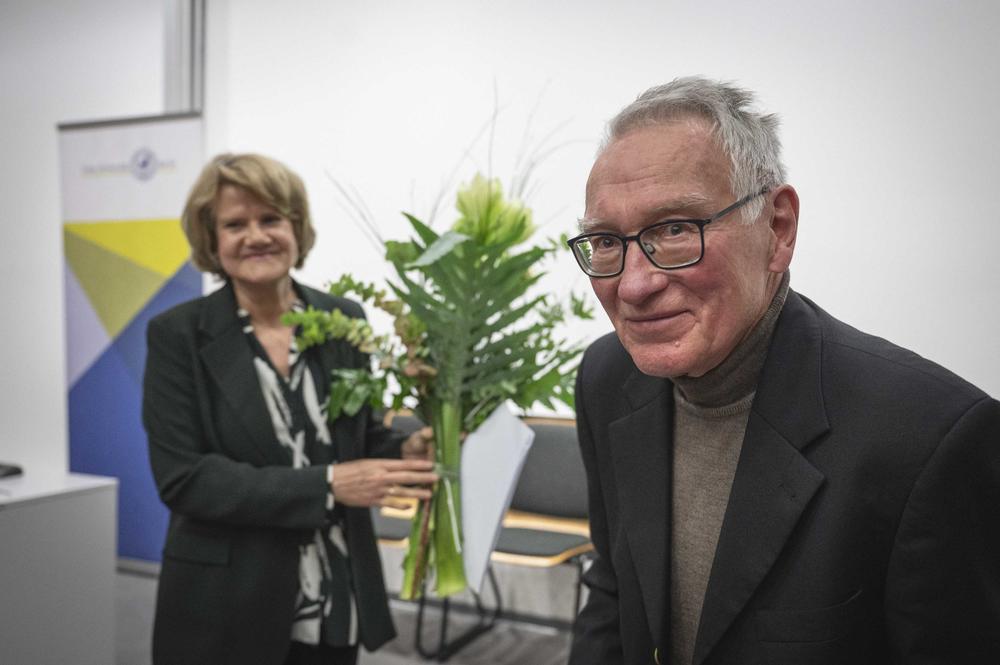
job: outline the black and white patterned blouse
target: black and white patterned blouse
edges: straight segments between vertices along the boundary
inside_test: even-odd
[[[336,463],[337,456],[327,424],[328,378],[324,376],[315,353],[308,351],[300,354],[293,338],[289,352],[289,375],[286,379],[277,372],[255,334],[248,311],[239,307],[237,313],[253,352],[255,369],[277,440],[290,452],[293,468]],[[357,643],[357,613],[350,577],[347,548],[338,512],[331,493],[327,505],[331,517],[331,526],[314,531],[312,543],[300,545],[299,588],[291,638],[295,641],[313,645],[323,642],[332,646],[349,646]],[[293,311],[304,311],[304,304],[298,299],[292,307]]]

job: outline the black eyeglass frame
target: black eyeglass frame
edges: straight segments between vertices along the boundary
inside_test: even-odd
[[[771,188],[766,187],[759,191],[746,196],[720,211],[704,219],[670,219],[657,222],[641,229],[636,234],[625,236],[604,231],[585,233],[567,240],[567,244],[581,269],[589,276],[598,279],[616,277],[624,271],[626,254],[629,246],[629,241],[634,241],[649,261],[656,267],[663,270],[674,270],[689,267],[697,264],[703,259],[705,251],[704,227],[738,209],[757,197],[768,193]],[[643,245],[639,239],[642,235],[650,230],[677,223],[693,223],[698,227],[700,239],[700,250],[698,258],[687,263],[675,266],[665,267],[657,263]],[[598,236],[613,237],[619,240],[623,247],[619,271],[609,274],[594,274],[585,266],[575,246],[585,240]]]

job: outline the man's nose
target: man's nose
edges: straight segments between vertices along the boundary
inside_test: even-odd
[[[665,288],[669,281],[669,272],[658,268],[642,253],[637,241],[631,241],[625,253],[623,271],[619,278],[618,295],[621,300],[631,305],[639,305],[651,295]]]

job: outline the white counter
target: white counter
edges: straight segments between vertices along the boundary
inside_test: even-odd
[[[23,475],[0,479],[0,663],[7,665],[109,665],[115,662],[114,592],[116,557],[116,537],[117,479],[28,469]]]

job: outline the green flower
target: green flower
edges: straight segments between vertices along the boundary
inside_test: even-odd
[[[488,180],[478,173],[472,181],[458,190],[456,207],[461,216],[452,227],[453,230],[471,237],[477,244],[485,246],[506,245],[517,245],[527,240],[535,230],[530,210],[521,201],[504,199],[502,186],[499,179]]]

